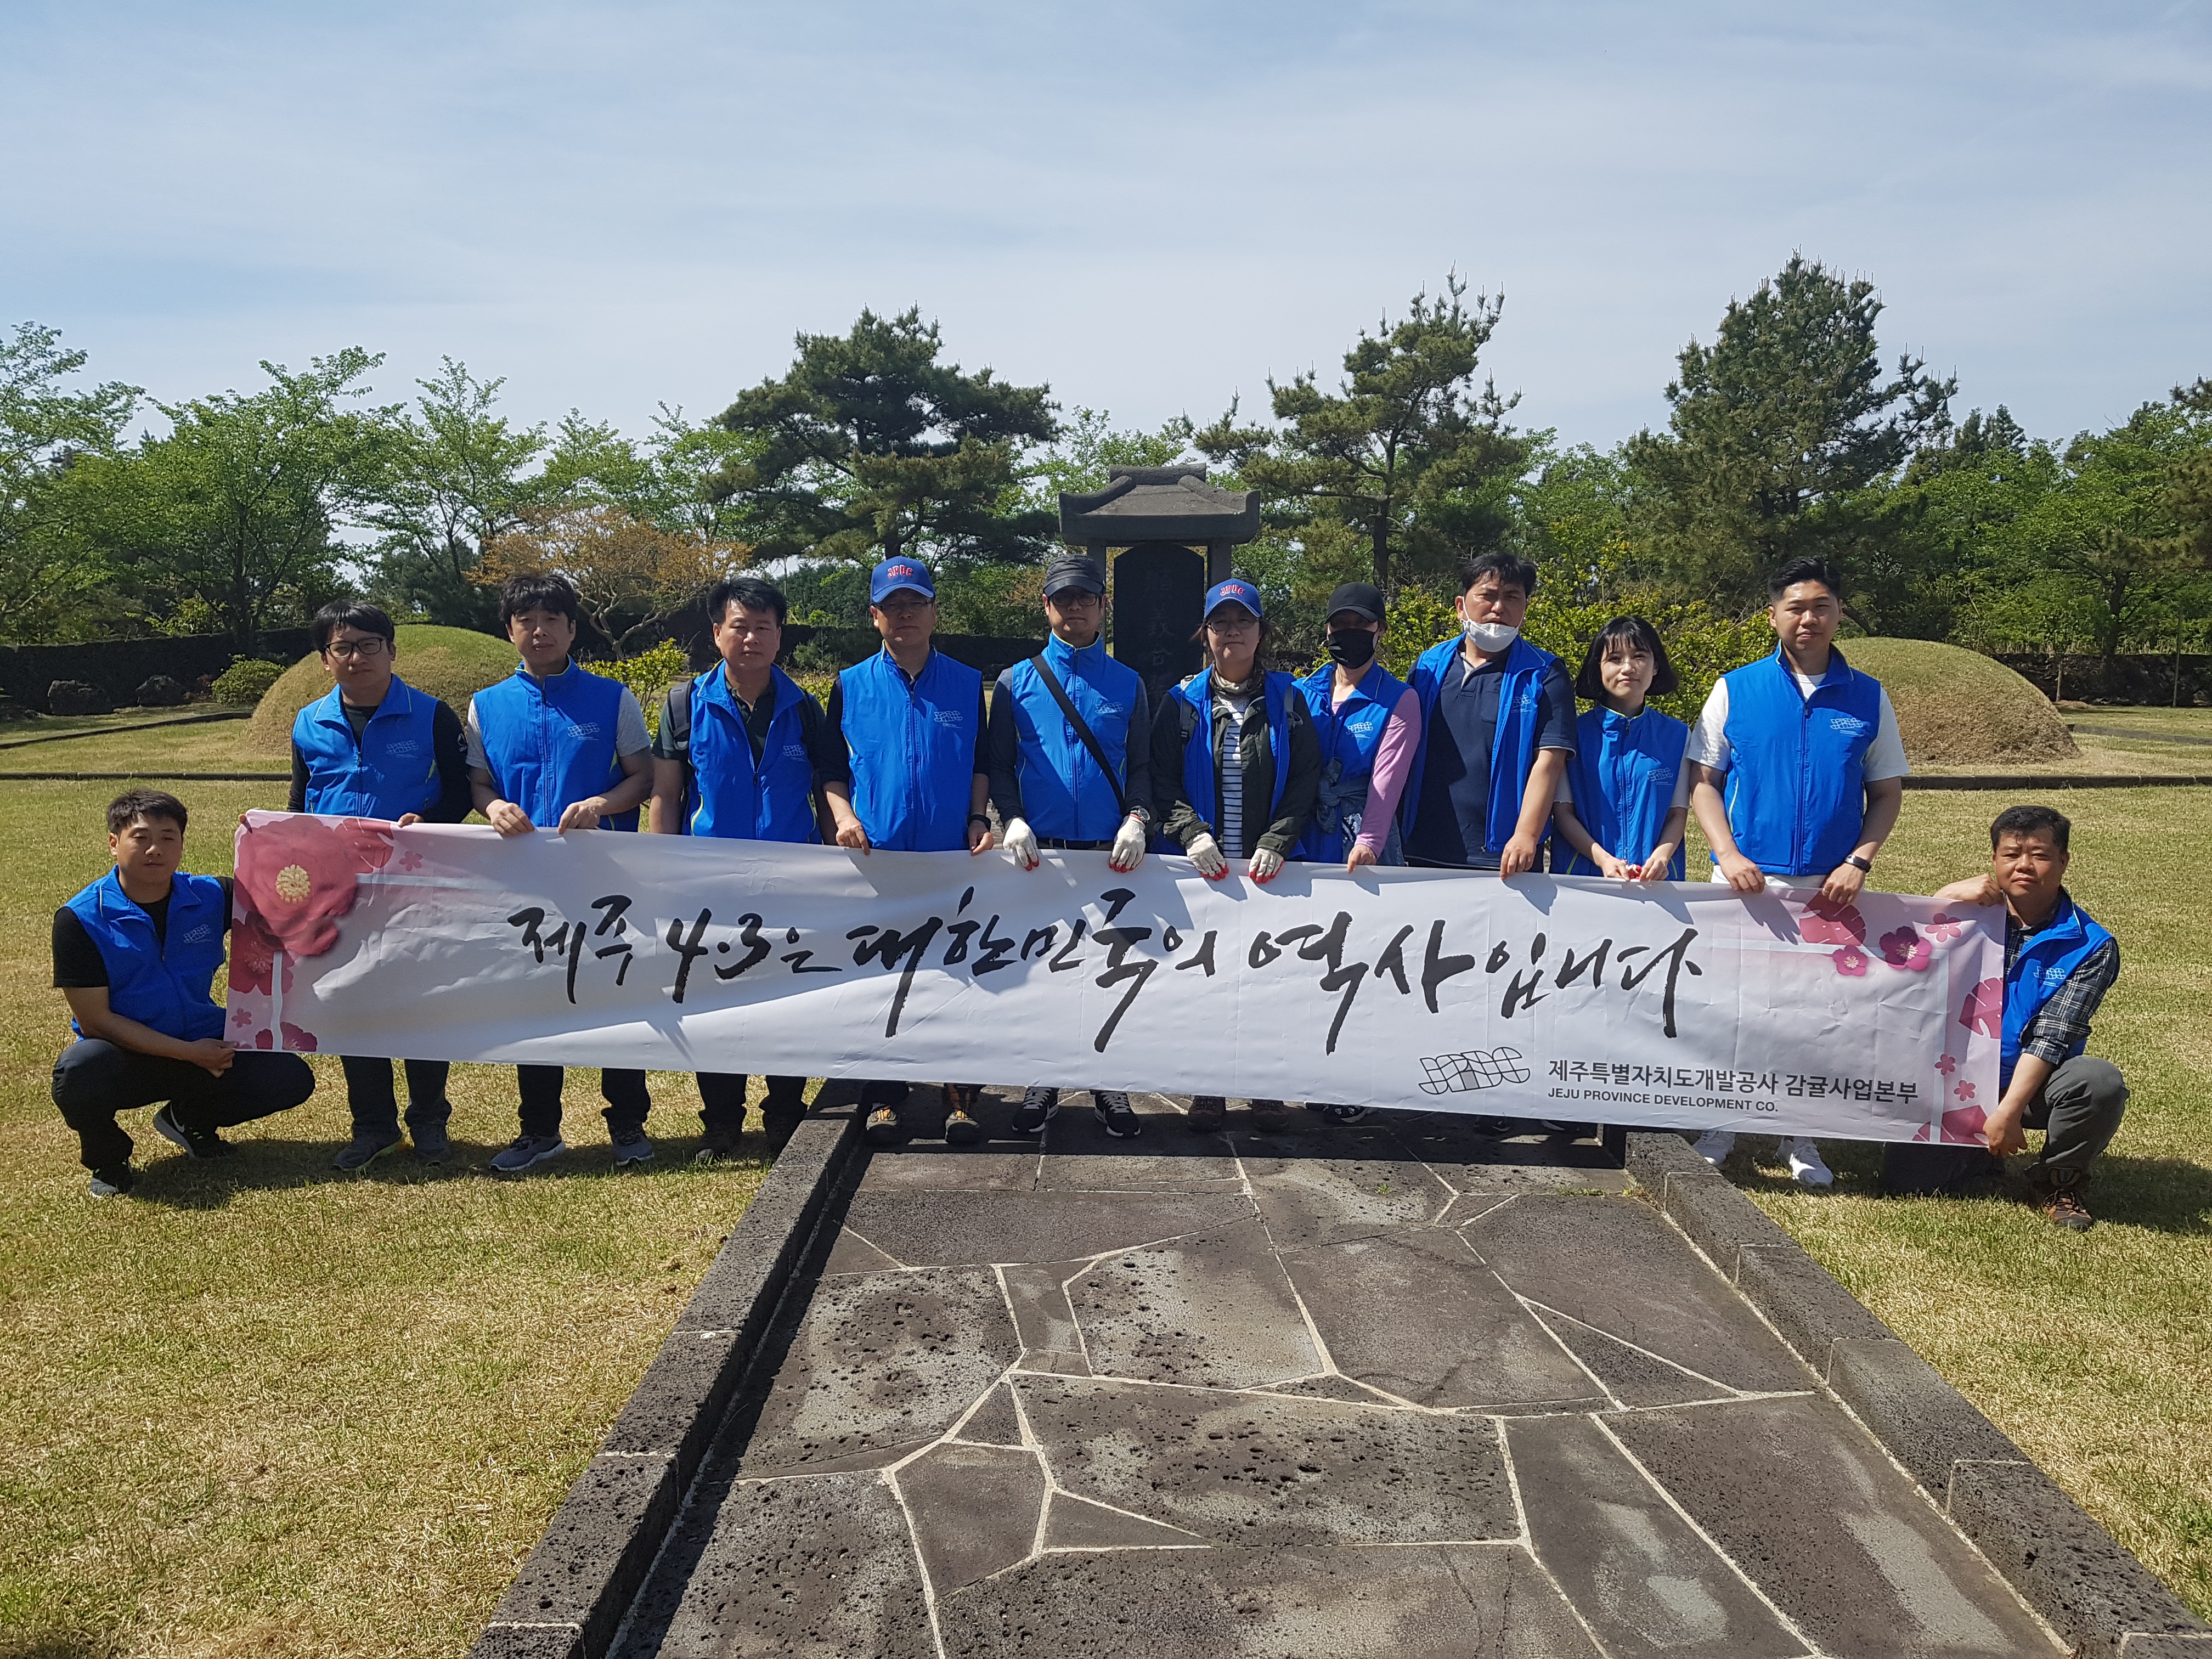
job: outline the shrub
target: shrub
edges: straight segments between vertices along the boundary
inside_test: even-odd
[[[276,664],[257,659],[239,659],[215,680],[211,688],[216,701],[229,706],[254,708],[284,674],[284,670]]]
[[[664,641],[642,653],[611,662],[591,662],[581,665],[594,673],[622,681],[635,695],[645,714],[649,731],[657,738],[661,702],[668,688],[678,679],[690,676],[688,655],[674,641]]]

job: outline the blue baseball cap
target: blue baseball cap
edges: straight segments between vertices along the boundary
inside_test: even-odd
[[[1234,603],[1241,605],[1257,618],[1264,614],[1259,592],[1252,583],[1241,578],[1231,577],[1213,586],[1206,593],[1201,614],[1208,617],[1222,603]]]
[[[882,561],[875,567],[872,575],[870,604],[880,605],[890,594],[901,589],[908,589],[933,600],[935,595],[933,578],[927,568],[916,559],[902,556]]]

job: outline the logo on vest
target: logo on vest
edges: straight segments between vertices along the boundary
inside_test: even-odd
[[[202,924],[191,929],[181,935],[179,943],[185,945],[199,945],[207,943],[214,938],[214,930],[208,924]]]
[[[604,735],[603,728],[596,722],[571,722],[571,732],[576,738],[586,740],[597,740]]]
[[[422,753],[422,746],[418,741],[412,739],[400,739],[386,744],[386,752],[393,758],[411,759]]]
[[[1866,730],[1869,723],[1848,714],[1832,713],[1829,723],[1831,730],[1846,736],[1855,736]]]
[[[781,751],[783,757],[788,760],[797,760],[803,761],[808,758],[808,751],[803,744],[790,744],[784,746]]]
[[[951,727],[964,725],[964,714],[962,710],[952,708],[941,708],[933,711],[934,720],[940,726]]]

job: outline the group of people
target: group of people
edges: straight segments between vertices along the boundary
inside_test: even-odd
[[[869,611],[882,650],[838,675],[825,708],[779,667],[787,601],[765,580],[725,580],[707,600],[717,664],[669,689],[653,734],[629,690],[575,663],[578,598],[558,575],[519,575],[501,590],[500,619],[521,661],[514,675],[472,697],[465,719],[397,677],[393,623],[374,605],[340,602],[317,616],[313,639],[334,685],[296,717],[290,811],[453,823],[476,811],[502,836],[647,825],[652,832],[974,855],[997,847],[1030,870],[1046,849],[1099,852],[1127,872],[1154,849],[1180,850],[1210,880],[1239,860],[1263,884],[1291,860],[1522,875],[1551,851],[1554,872],[1631,881],[1680,880],[1692,812],[1713,852],[1712,878],[1749,896],[1772,884],[1852,902],[1898,821],[1907,760],[1887,694],[1835,648],[1840,585],[1824,562],[1800,560],[1770,581],[1776,653],[1722,677],[1692,728],[1649,705],[1677,686],[1663,640],[1643,617],[1615,617],[1592,640],[1577,675],[1520,634],[1538,573],[1505,553],[1471,558],[1462,569],[1458,635],[1425,651],[1403,682],[1382,665],[1383,595],[1364,582],[1338,587],[1326,612],[1327,664],[1300,678],[1265,667],[1272,627],[1257,587],[1233,575],[1208,590],[1196,635],[1205,665],[1152,704],[1143,678],[1105,649],[1105,573],[1094,558],[1066,553],[1043,574],[1044,648],[986,686],[981,673],[937,650],[934,578],[921,560],[895,556],[873,569]],[[54,1092],[100,1196],[130,1188],[131,1142],[116,1113],[160,1102],[153,1127],[195,1158],[225,1155],[220,1129],[298,1104],[314,1081],[297,1056],[230,1049],[210,988],[230,917],[229,881],[180,872],[185,805],[143,789],[118,798],[107,815],[114,869],[56,912],[54,966],[78,1036],[56,1066]],[[2021,1147],[2023,1126],[2047,1131],[2031,1181],[2054,1221],[2086,1227],[2086,1171],[2116,1128],[2127,1093],[2113,1067],[2083,1054],[2090,1019],[2118,970],[2118,946],[2065,893],[2068,822],[2045,807],[2014,807],[1992,826],[1993,869],[1942,896],[2008,907],[2002,1100],[1989,1119],[1980,1164]],[[976,1084],[945,1084],[927,1108],[904,1081],[873,1081],[861,1090],[868,1140],[982,1140]],[[346,1057],[353,1134],[336,1165],[361,1170],[402,1143],[392,1061]],[[490,1162],[514,1175],[563,1154],[561,1066],[520,1066],[518,1136]],[[447,1158],[446,1063],[407,1060],[405,1128],[418,1159]],[[611,1067],[599,1078],[617,1164],[651,1160],[645,1074]],[[702,1159],[738,1155],[750,1078],[700,1074]],[[1976,1172],[1953,1148],[1896,1149],[1885,1176],[1899,1190],[1942,1190]],[[769,1147],[780,1150],[806,1109],[801,1077],[767,1076],[762,1112]],[[1060,1088],[1035,1086],[1012,1115],[1015,1132],[1037,1134],[1060,1109]],[[1833,1178],[1811,1139],[1791,1138],[1783,1152],[1799,1182],[1823,1187]],[[1091,1089],[1091,1109],[1109,1135],[1140,1133],[1126,1095]],[[1228,1101],[1197,1096],[1188,1126],[1219,1129]],[[1286,1103],[1254,1100],[1254,1128],[1285,1128]],[[1336,1123],[1358,1121],[1364,1104],[1316,1102],[1307,1109]],[[1696,1144],[1717,1164],[1735,1137],[1716,1130]]]

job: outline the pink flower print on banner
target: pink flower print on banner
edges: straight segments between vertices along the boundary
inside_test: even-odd
[[[1967,994],[1959,1016],[1960,1024],[1981,1035],[1996,1036],[2001,1034],[2002,1017],[2002,981],[1992,978],[1979,982]]]
[[[1808,943],[1850,946],[1863,945],[1866,938],[1866,925],[1855,906],[1835,906],[1825,898],[1816,897],[1809,902],[1799,923],[1802,938]]]
[[[1832,952],[1832,957],[1839,974],[1846,976],[1859,977],[1866,974],[1871,958],[1855,944]]]
[[[410,850],[401,854],[398,861],[400,872],[410,873],[418,872],[424,866],[424,860],[420,854]]]
[[[1944,1112],[1942,1120],[1944,1140],[1954,1144],[1970,1144],[1982,1140],[1987,1115],[1979,1106],[1970,1104]]]
[[[1881,937],[1880,946],[1884,959],[1891,968],[1909,971],[1923,971],[1929,967],[1931,958],[1931,947],[1909,924]]]
[[[1948,913],[1939,912],[1925,927],[1929,937],[1939,941],[1947,942],[1965,932],[1967,924],[1960,919],[1950,916]]]
[[[314,1034],[288,1022],[283,1022],[282,1026],[284,1040],[284,1048],[289,1052],[316,1052],[318,1048],[317,1039]]]
[[[1961,1080],[1955,1085],[1953,1091],[1954,1097],[1962,1102],[1972,1101],[1975,1099],[1977,1092],[1976,1085],[1971,1081]]]
[[[1958,1062],[1953,1055],[1945,1053],[1936,1063],[1936,1068],[1939,1073],[1948,1079],[1954,1075],[1957,1069]]]
[[[276,958],[281,947],[251,910],[240,908],[234,916],[231,940],[229,983],[232,992],[270,994]],[[285,990],[290,990],[292,973],[289,962],[284,969]]]
[[[349,913],[356,899],[357,877],[381,868],[392,852],[392,827],[366,820],[346,819],[334,827],[307,815],[292,815],[251,826],[239,841],[236,878],[247,894],[251,909],[276,947],[301,957],[326,952],[337,939],[336,919]]]

